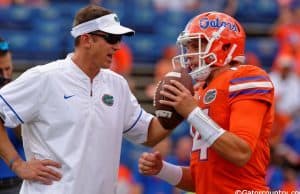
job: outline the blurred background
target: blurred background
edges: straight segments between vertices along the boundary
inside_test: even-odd
[[[156,84],[171,67],[171,59],[177,52],[175,43],[178,35],[184,28],[185,24],[194,16],[206,11],[221,11],[235,17],[244,27],[247,34],[246,49],[247,63],[261,67],[269,73],[276,89],[276,117],[271,139],[272,160],[268,170],[267,182],[272,190],[300,191],[300,113],[300,0],[160,0],[53,0],[0,0],[0,36],[8,41],[12,52],[15,72],[13,77],[16,77],[25,70],[36,65],[41,65],[53,60],[65,57],[73,48],[73,39],[70,34],[73,18],[77,10],[90,3],[99,4],[116,12],[120,18],[121,23],[134,29],[137,34],[133,37],[125,37],[121,50],[117,52],[112,65],[112,69],[126,77],[132,90],[144,108],[153,114],[152,99]],[[137,161],[140,154],[144,151],[149,151],[148,148],[134,145],[124,139],[122,151],[120,168],[118,194],[163,194],[184,193],[153,177],[144,177],[137,172]],[[152,150],[160,150],[167,161],[182,165],[188,165],[192,141],[189,135],[189,127],[184,121],[173,133],[171,137],[166,139]]]

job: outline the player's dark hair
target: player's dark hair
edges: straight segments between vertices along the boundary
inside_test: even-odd
[[[89,5],[79,10],[75,16],[73,23],[73,27],[85,22],[101,17],[105,15],[107,15],[113,13],[112,11],[107,9],[100,6],[94,5]],[[75,45],[76,47],[79,43],[79,37],[81,36],[78,36],[75,40]]]

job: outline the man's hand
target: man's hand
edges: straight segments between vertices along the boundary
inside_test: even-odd
[[[41,160],[33,159],[29,161],[26,162],[19,158],[13,162],[12,166],[12,170],[21,178],[27,180],[34,181],[38,181],[42,183],[47,185],[51,185],[53,181],[58,181],[61,179],[62,175],[50,167],[61,168],[61,164],[52,160],[44,159],[46,160]]]
[[[162,169],[163,163],[162,157],[160,153],[157,151],[153,153],[150,153],[144,152],[139,159],[139,165],[138,163],[139,171],[140,173],[144,175],[157,175],[160,171]]]
[[[174,107],[177,112],[186,119],[188,116],[198,105],[196,100],[189,90],[186,88],[179,82],[175,80],[170,81],[172,85],[165,84],[163,88],[166,89],[161,91],[161,95],[162,95],[168,98],[170,100],[160,100],[160,103]]]

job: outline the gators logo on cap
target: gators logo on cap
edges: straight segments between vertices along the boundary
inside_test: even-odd
[[[113,96],[112,96],[108,94],[104,94],[102,97],[102,99],[103,103],[109,106],[112,106],[114,104],[114,100]]]

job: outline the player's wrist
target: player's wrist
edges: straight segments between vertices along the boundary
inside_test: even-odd
[[[187,120],[199,133],[200,134],[202,139],[206,142],[208,146],[210,146],[226,131],[220,127],[208,116],[198,107],[197,107],[188,115]]]
[[[19,156],[17,156],[13,158],[9,161],[9,167],[12,171],[16,172],[15,171],[18,167],[19,166],[20,166],[23,161]]]
[[[180,166],[174,165],[170,163],[163,161],[163,165],[161,171],[155,176],[161,179],[166,181],[172,185],[177,185],[180,181],[182,177],[183,171],[182,173],[182,168]]]

